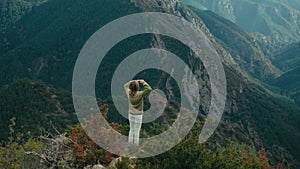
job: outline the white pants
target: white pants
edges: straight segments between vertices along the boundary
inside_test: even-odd
[[[130,128],[128,142],[132,144],[138,145],[139,143],[139,136],[142,123],[142,121],[143,115],[135,115],[129,114],[129,119],[128,117],[130,124]]]

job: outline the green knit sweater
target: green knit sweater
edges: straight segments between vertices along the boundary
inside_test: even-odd
[[[146,82],[143,83],[144,89],[143,91],[137,91],[135,95],[133,96],[129,95],[130,91],[129,86],[132,81],[128,81],[124,86],[124,88],[128,97],[129,103],[129,113],[135,115],[142,115],[143,113],[143,107],[144,103],[143,102],[143,98],[150,93],[152,89],[150,85]]]

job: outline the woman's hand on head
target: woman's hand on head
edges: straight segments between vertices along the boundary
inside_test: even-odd
[[[137,80],[138,83],[144,83],[144,80],[142,79]]]

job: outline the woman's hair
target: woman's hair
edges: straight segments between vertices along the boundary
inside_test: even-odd
[[[139,86],[138,82],[134,81],[133,81],[129,84],[130,94],[132,96],[139,90]]]

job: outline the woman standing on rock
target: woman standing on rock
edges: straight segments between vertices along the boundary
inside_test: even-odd
[[[128,114],[129,114],[128,118],[130,123],[130,127],[129,136],[128,142],[132,144],[138,145],[139,143],[139,135],[142,123],[143,113],[143,107],[144,103],[143,102],[143,98],[148,95],[151,91],[152,89],[150,85],[146,82],[143,80],[134,80],[127,82],[124,86],[124,88],[128,97],[129,106],[129,110]],[[143,84],[145,90],[139,91],[139,84]]]

